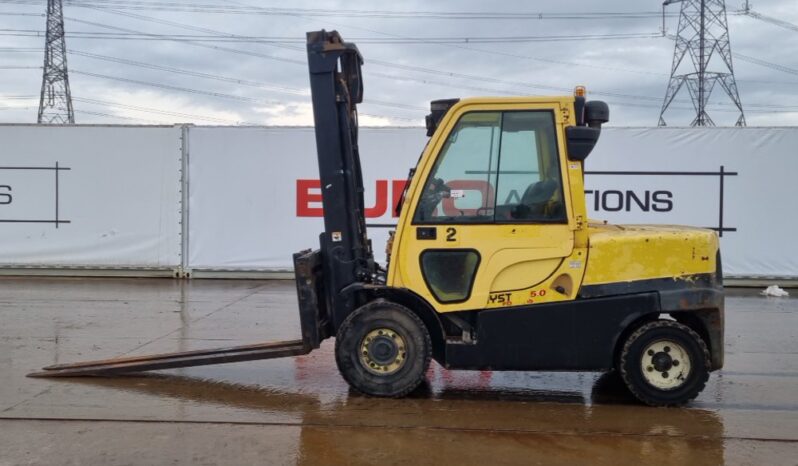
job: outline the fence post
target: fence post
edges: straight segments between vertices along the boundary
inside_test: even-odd
[[[190,235],[189,221],[190,213],[190,203],[189,188],[190,184],[189,167],[190,149],[189,144],[190,128],[193,124],[181,124],[181,184],[180,188],[181,196],[180,223],[181,221],[181,244],[180,265],[176,275],[179,278],[191,278],[191,270],[188,262]]]

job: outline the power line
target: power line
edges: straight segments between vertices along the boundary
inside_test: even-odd
[[[79,110],[75,113],[89,115],[106,117],[131,121],[143,122],[142,121],[160,125],[166,124],[170,124],[170,123],[154,120],[143,119],[138,117],[128,117],[119,115],[115,115],[101,112],[90,111],[86,110]]]
[[[31,100],[36,99],[40,96],[36,95],[11,95],[9,96],[0,94],[0,99],[15,100]]]
[[[394,38],[352,37],[352,41],[361,44],[394,44],[417,45],[454,44],[483,44],[506,43],[551,42],[597,40],[660,39],[661,33],[642,33],[633,33],[572,35],[524,36],[443,37],[408,37]],[[277,44],[303,44],[305,40],[297,37],[274,36],[247,36],[239,35],[228,37],[180,34],[112,33],[92,31],[70,31],[65,37],[75,39],[124,40],[158,40],[204,42],[252,43]],[[42,37],[46,31],[25,29],[0,29],[0,35],[27,37]]]
[[[781,65],[770,62],[753,57],[737,53],[734,53],[733,56],[737,59],[768,68],[779,71],[791,74],[798,75],[798,70]]]
[[[481,81],[490,81],[502,84],[519,85],[523,87],[571,92],[570,88],[539,85],[507,81],[480,76],[474,76],[406,65],[396,64],[379,60],[370,60],[369,63],[400,69],[416,71],[449,77],[458,77]],[[222,48],[223,51],[236,52],[240,52],[263,58],[280,60],[304,66],[306,65],[305,61],[288,59],[281,57],[276,57],[271,55],[261,54],[233,49]],[[205,28],[199,28],[169,21],[147,18],[155,20],[156,22],[175,27],[181,27],[192,30],[199,30],[203,32],[219,34],[226,34],[221,32],[212,30]],[[130,32],[140,32],[129,29],[81,20],[74,18],[66,18],[72,21],[97,26],[105,28]],[[393,75],[382,74],[381,76],[388,78],[395,79]],[[652,97],[646,97],[646,99],[652,100],[658,100]],[[290,47],[291,50],[299,50],[299,48]],[[205,46],[205,44],[193,44],[191,45]],[[121,13],[127,17],[128,13]],[[138,17],[141,15],[133,15]]]
[[[798,113],[798,106],[793,106],[786,109],[778,110],[746,110],[746,113],[757,113],[761,114],[782,113]],[[733,113],[737,113],[739,110],[732,108],[728,108],[728,106],[720,102],[715,102],[707,107],[714,112]],[[607,102],[615,106],[639,107],[650,108],[660,108],[660,105],[654,105],[633,103]],[[684,106],[682,107],[672,106],[668,108],[675,110],[695,112],[695,108]]]
[[[128,16],[147,21],[155,22],[172,26],[215,33],[225,36],[231,36],[235,37],[237,35],[225,33],[204,28],[193,28],[187,25],[134,14],[108,10],[108,12],[125,16]],[[504,54],[519,58],[525,58],[556,63],[581,66],[591,66],[586,64],[562,62],[563,61],[539,59],[535,57],[519,56],[515,54]],[[637,70],[627,70],[619,68],[614,68],[598,66],[592,66],[596,68],[609,69],[616,71],[625,71],[656,75],[661,75],[661,73],[654,73]],[[288,61],[304,65],[304,62],[266,55],[259,55],[263,58],[276,59],[283,61]],[[395,67],[398,65],[387,62],[376,60],[370,60],[370,63],[391,67]],[[251,52],[240,51],[232,49],[220,49],[229,52],[252,54]],[[461,48],[489,53],[497,53],[495,52],[487,51],[465,47]],[[284,45],[281,47],[296,50],[304,50],[297,47],[293,47]],[[570,92],[570,89],[560,88],[555,89],[559,91],[564,90]],[[399,79],[389,75],[381,75],[393,79]],[[473,77],[473,79],[484,80],[484,77]],[[628,96],[634,98],[647,98],[642,96]],[[445,72],[441,72],[445,75],[451,75],[451,73]],[[608,93],[598,93],[601,94],[610,94]],[[540,86],[531,86],[534,87],[542,87]]]
[[[300,95],[308,95],[308,89],[295,88],[248,80],[217,75],[181,69],[115,57],[90,53],[72,49],[68,54],[145,68],[210,79],[237,84]],[[418,82],[426,84],[435,84],[446,87],[452,87],[452,83],[434,82],[419,78],[411,78],[376,72],[370,72],[369,74],[396,80]],[[511,92],[494,89],[456,85],[459,88],[516,95],[524,91]],[[563,87],[552,87],[551,89],[562,91],[569,91]],[[513,83],[519,85],[530,85],[526,83]],[[424,109],[414,106],[410,109]]]
[[[294,88],[274,85],[265,83],[181,69],[148,63],[74,50],[69,54],[151,69],[221,81],[244,85],[298,95],[308,95],[307,89]],[[434,82],[422,79],[401,77],[393,75],[378,73],[370,73],[381,77],[418,82],[428,84],[435,84],[445,87],[452,87],[452,83]],[[426,110],[421,107],[390,102],[370,100],[368,103],[412,110]],[[483,91],[504,93],[514,95],[523,94],[523,91],[503,91],[499,90],[458,85],[456,87]],[[658,101],[657,97],[649,97],[612,93],[605,94],[612,97],[642,99],[652,101]],[[520,86],[536,87],[527,83],[496,80],[496,81]],[[546,89],[561,92],[569,92],[570,88],[551,86]],[[774,108],[798,108],[794,106],[773,106],[764,104],[755,106]],[[113,77],[106,77],[110,79],[116,79]]]
[[[220,81],[234,84],[248,86],[268,90],[304,96],[309,95],[309,90],[286,86],[219,75],[182,69],[116,57],[91,53],[77,50],[70,50],[68,54],[88,58],[161,71]]]
[[[45,17],[45,14],[32,13],[10,12],[0,12],[0,16],[14,16],[35,17]]]
[[[111,13],[136,19],[184,29],[229,37],[234,37],[237,35],[206,28],[202,28],[132,13],[108,10]],[[455,73],[418,67],[411,67],[407,65],[397,64],[381,60],[369,60],[369,63],[391,68],[416,71],[450,77],[456,75]],[[528,83],[521,83],[523,87],[571,92],[570,88],[557,87],[538,85],[532,85]],[[461,78],[483,81],[489,80],[493,82],[514,85],[519,83],[506,82],[482,76],[471,76],[459,74]],[[262,54],[258,54],[261,58],[274,59],[289,62],[305,66],[305,60],[294,60]],[[267,44],[274,46],[303,52],[304,48],[286,45]],[[140,32],[100,24],[91,23],[102,27],[131,32]],[[220,50],[239,53],[252,54],[252,52],[245,52],[226,48]],[[618,70],[618,68],[598,66],[591,66],[597,68]],[[561,63],[568,63],[554,60],[537,59],[542,61]],[[660,73],[653,73],[646,71],[639,71],[639,73],[661,75]],[[193,45],[205,46],[209,45],[197,43]],[[465,47],[461,47],[470,50],[480,50]],[[520,56],[524,58],[535,59],[537,58]],[[652,97],[643,97],[648,100]],[[85,23],[86,21],[76,20]],[[512,56],[517,56],[513,54],[508,54]]]
[[[92,105],[99,105],[107,107],[114,107],[167,116],[173,116],[219,123],[240,124],[242,122],[233,120],[190,113],[178,112],[154,108],[111,101],[88,98],[73,97],[73,100]]]
[[[516,82],[480,76],[457,73],[407,65],[397,64],[380,60],[370,60],[369,63],[407,71],[413,71],[449,77],[455,77],[479,81],[483,82],[487,81],[496,83],[529,88],[551,90],[561,92],[572,92],[571,88],[560,86],[552,86],[533,84],[525,82]],[[658,101],[657,98],[649,96],[635,96],[626,94],[611,92],[597,92],[594,93],[601,95]],[[129,64],[142,65],[146,67],[157,67],[161,69],[166,69],[167,67],[143,64],[140,62],[135,63],[130,60],[124,60]],[[124,29],[113,26],[105,25],[98,23],[91,23],[92,25],[114,29]],[[299,60],[289,60],[292,62],[304,66],[306,62]],[[85,23],[90,23],[85,21],[69,18],[70,20]],[[384,74],[380,76],[390,78],[394,77],[390,75]],[[178,70],[177,73],[192,73],[182,70]],[[370,100],[370,103],[385,103],[382,102]],[[264,58],[275,58],[270,55],[265,55]],[[421,109],[421,107],[413,107],[410,109]],[[128,28],[123,30],[130,31]]]
[[[793,31],[798,32],[798,25],[790,22],[768,16],[762,14],[749,9],[748,9],[743,12],[748,16],[758,20],[778,26]]]
[[[278,57],[246,51],[232,49],[228,49],[211,46],[208,47],[211,48],[228,52],[239,53],[243,53],[247,55],[258,56],[263,58],[276,59],[304,65],[304,61],[296,60],[286,59],[282,57]],[[401,78],[394,76],[383,74],[382,76],[402,80],[413,80],[413,78]],[[570,92],[570,88],[558,87],[560,88],[555,88],[552,86],[547,87],[551,90],[553,88],[559,91],[565,91]],[[635,96],[625,95],[621,94],[620,97],[625,98],[629,98],[638,99],[645,96]],[[483,77],[474,76],[467,79],[476,79],[482,81],[486,79]],[[518,85],[522,85],[526,87],[535,87],[526,83],[514,83]],[[374,115],[375,117],[386,118],[397,118],[391,116]],[[449,87],[454,86],[450,83],[437,83],[440,85],[445,85]],[[385,66],[396,65],[394,64],[388,64],[388,62],[385,62]],[[430,81],[421,79],[418,81],[424,82],[428,82]],[[454,87],[459,87],[468,88],[468,87],[459,85]],[[445,75],[450,75],[452,74],[444,71]],[[485,88],[472,88],[473,89],[477,89],[481,90]],[[227,77],[227,78],[235,80],[237,78],[231,78]],[[374,62],[370,60],[370,64]],[[511,82],[507,82],[508,84],[512,84]],[[421,107],[413,107],[417,109]],[[373,73],[379,75],[379,73]],[[202,45],[200,44],[194,44],[197,45]],[[624,104],[619,104],[620,105],[626,105]]]
[[[798,81],[783,81],[771,80],[749,79],[737,79],[738,82],[750,83],[765,84],[773,84],[790,86],[794,86],[798,85]],[[739,57],[735,57],[739,59]]]
[[[42,48],[32,48],[12,47],[0,47],[0,53],[30,53],[35,52],[37,53],[42,52]]]
[[[280,103],[272,100],[265,100],[248,97],[184,87],[120,77],[107,75],[72,69],[71,73],[75,74],[133,84],[187,93],[234,100],[242,102],[271,105],[275,105]],[[415,110],[422,110],[424,108],[407,105],[376,101],[378,102],[371,101],[370,104],[381,106],[385,106]],[[381,118],[402,118],[392,116],[388,117],[375,115]]]
[[[531,60],[543,63],[572,66],[581,66],[591,68],[632,73],[638,74],[664,76],[664,74],[640,69],[630,69],[567,61],[555,59],[536,57],[494,50],[487,50],[454,44],[436,44],[442,46],[511,58]],[[131,18],[138,19],[142,21],[166,25],[173,27],[218,35],[226,37],[235,37],[239,35],[221,31],[193,26],[134,13],[86,6],[94,10]],[[333,24],[395,38],[406,38],[406,36],[398,35],[356,26]],[[275,47],[293,50],[304,53],[306,48],[283,44],[262,44]],[[291,61],[305,65],[305,61],[275,58],[282,61]],[[377,61],[370,59],[368,63],[376,63]],[[235,49],[224,49],[226,51],[231,52]],[[209,44],[202,44],[208,47],[214,47]],[[382,65],[389,62],[381,61]],[[142,32],[129,30],[127,32]]]
[[[746,55],[741,54],[733,51],[732,56],[736,59],[744,61],[761,66],[791,74],[798,74],[798,70],[774,63],[770,62]],[[768,81],[746,80],[739,80],[737,81],[758,82],[772,83],[774,82]],[[667,35],[668,38],[672,39],[676,39],[676,36],[672,35]],[[779,83],[782,84],[794,84],[792,83]]]
[[[209,4],[149,1],[94,0],[82,1],[66,0],[70,6],[91,6],[101,8],[114,8],[130,10],[142,10],[234,14],[285,16],[301,15],[315,17],[345,17],[350,18],[427,19],[480,20],[486,19],[495,20],[592,20],[660,18],[661,12],[657,11],[566,12],[546,12],[512,11],[499,12],[495,11],[437,11],[330,9],[274,8],[247,6],[232,6],[228,4]],[[34,5],[40,3],[34,0],[4,0],[0,3]]]
[[[229,94],[177,86],[161,83],[152,82],[123,77],[106,75],[73,69],[71,73],[92,77],[145,86],[153,87],[168,90],[207,96],[234,100],[251,103],[259,103],[273,105],[278,102],[273,101],[267,101],[244,96],[240,96]]]
[[[275,56],[247,50],[235,49],[207,44],[191,42],[184,42],[194,46],[226,52],[290,63],[305,66],[306,61]],[[92,25],[109,29],[146,34],[138,31],[97,23],[67,17],[68,20],[79,23]],[[393,115],[389,115],[373,114],[360,112],[360,115],[377,118],[410,121],[419,121],[416,119],[409,118]],[[183,25],[167,21],[154,18],[142,17],[149,21],[162,23],[173,26],[177,24],[181,27],[189,28],[191,26]],[[126,16],[137,17],[142,16],[130,13],[119,12],[112,11],[115,14]],[[381,103],[370,101],[376,105]],[[392,103],[388,105],[396,105]]]
[[[204,78],[268,89],[272,91],[297,95],[308,95],[308,92],[302,89],[271,85],[263,83],[192,71],[152,64],[82,52],[74,52],[75,55],[85,56],[135,66]],[[159,88],[223,98],[233,99],[246,102],[275,104],[275,101],[268,102],[248,97],[169,85],[161,83],[156,83],[106,75],[77,70],[71,72],[78,74]],[[370,100],[368,104],[410,110],[426,110],[422,107],[378,100]]]
[[[300,60],[275,56],[247,50],[235,49],[214,45],[188,41],[183,43],[198,47],[230,53],[238,54],[295,64],[306,66],[305,60]],[[144,34],[148,34],[139,31],[93,22],[82,20],[76,18],[64,17],[71,21],[114,30],[137,33]],[[120,12],[115,12],[124,16],[130,15],[128,13]],[[153,18],[154,22],[159,22],[157,19]],[[158,36],[158,34],[149,34],[153,36]]]
[[[521,11],[507,12],[425,11],[371,10],[336,9],[323,9],[272,8],[245,6],[236,7],[228,5],[210,4],[191,4],[170,2],[104,1],[71,1],[70,4],[75,6],[88,5],[111,7],[123,9],[140,9],[186,12],[220,13],[231,14],[288,15],[294,15],[298,14],[317,17],[341,17],[437,19],[505,19],[510,20],[527,19],[626,19],[657,18],[662,14],[658,11],[628,12],[596,12],[562,13],[526,12]]]
[[[453,77],[484,82],[490,82],[505,85],[562,92],[571,92],[572,88],[542,85],[525,82],[515,82],[482,76],[470,75],[388,62],[370,59],[368,64],[374,64],[391,68],[414,72],[418,72],[448,77]],[[133,13],[108,10],[103,10],[109,13],[183,29],[234,38],[237,35],[207,28],[198,27]],[[226,52],[239,53],[256,57],[292,63],[303,66],[307,65],[304,60],[297,60],[249,51],[213,46],[208,44],[194,43],[188,42],[192,45],[210,48]],[[409,78],[388,74],[371,72],[370,74],[384,77],[389,79],[411,81],[441,85],[449,88],[453,87],[478,90],[486,90],[483,88],[475,88],[459,84],[445,83],[435,83],[423,78]],[[591,91],[591,94],[603,95],[618,98],[637,100],[660,101],[657,97],[625,94],[620,92],[613,92]],[[123,31],[141,33],[134,30],[85,21],[74,18],[66,18],[72,21]],[[304,51],[304,48],[288,45],[263,44],[298,51]],[[660,73],[644,72],[648,74],[663,75]],[[494,92],[507,93],[504,91],[490,90]],[[524,94],[524,92],[513,92],[513,94]]]
[[[175,116],[183,118],[187,118],[219,123],[224,123],[238,125],[256,125],[259,123],[233,120],[190,113],[172,111],[137,105],[125,104],[120,102],[78,97],[73,97],[74,100],[89,104],[120,108],[167,116]],[[382,118],[412,121],[419,121],[416,119],[405,118],[393,115],[384,115],[370,114],[366,113],[361,115]],[[147,121],[134,117],[127,117],[116,115],[101,114],[95,112],[94,114],[102,116],[107,116],[132,120],[136,120]],[[86,113],[85,110],[80,113]]]
[[[510,20],[594,20],[659,18],[663,13],[656,11],[620,12],[583,12],[573,13],[513,11],[507,12],[424,11],[402,11],[380,10],[275,8],[248,6],[235,7],[228,5],[167,2],[107,1],[98,0],[90,1],[67,1],[68,5],[77,7],[110,8],[129,10],[165,11],[256,15],[325,17],[421,19]],[[2,0],[0,3],[13,4],[34,5],[41,4],[34,0]]]
[[[380,65],[402,70],[436,75],[471,80],[529,88],[561,92],[572,92],[574,88],[563,86],[556,86],[541,84],[537,84],[519,81],[514,81],[456,72],[446,71],[410,65],[405,65],[386,62],[379,60],[370,60],[370,64]],[[606,96],[628,98],[638,100],[658,101],[658,98],[651,96],[643,96],[627,94],[617,92],[599,91],[591,90],[591,94]]]

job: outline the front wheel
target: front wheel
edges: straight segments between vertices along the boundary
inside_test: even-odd
[[[428,331],[420,318],[404,306],[384,300],[377,300],[362,306],[346,318],[337,332],[335,352],[337,366],[344,379],[354,388],[367,395],[387,397],[402,397],[414,390],[424,379],[431,357],[431,341]]]
[[[664,320],[657,320],[643,325],[630,335],[623,347],[619,363],[619,368],[624,381],[632,393],[642,402],[654,406],[676,406],[681,405],[695,398],[704,388],[709,376],[710,364],[709,350],[701,337],[689,327],[674,321]]]

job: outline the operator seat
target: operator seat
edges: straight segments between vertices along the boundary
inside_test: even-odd
[[[531,183],[524,192],[520,203],[513,212],[513,217],[517,219],[548,219],[557,218],[562,216],[562,207],[561,192],[559,189],[559,182],[554,179],[548,178],[537,182]]]

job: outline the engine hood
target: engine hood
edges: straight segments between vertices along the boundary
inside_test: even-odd
[[[701,228],[664,225],[613,225],[590,221],[588,226],[589,236],[588,256],[586,272],[583,284],[588,285],[633,281],[660,278],[688,279],[695,274],[713,273],[716,271],[716,255],[718,248],[718,237],[714,231]]]

